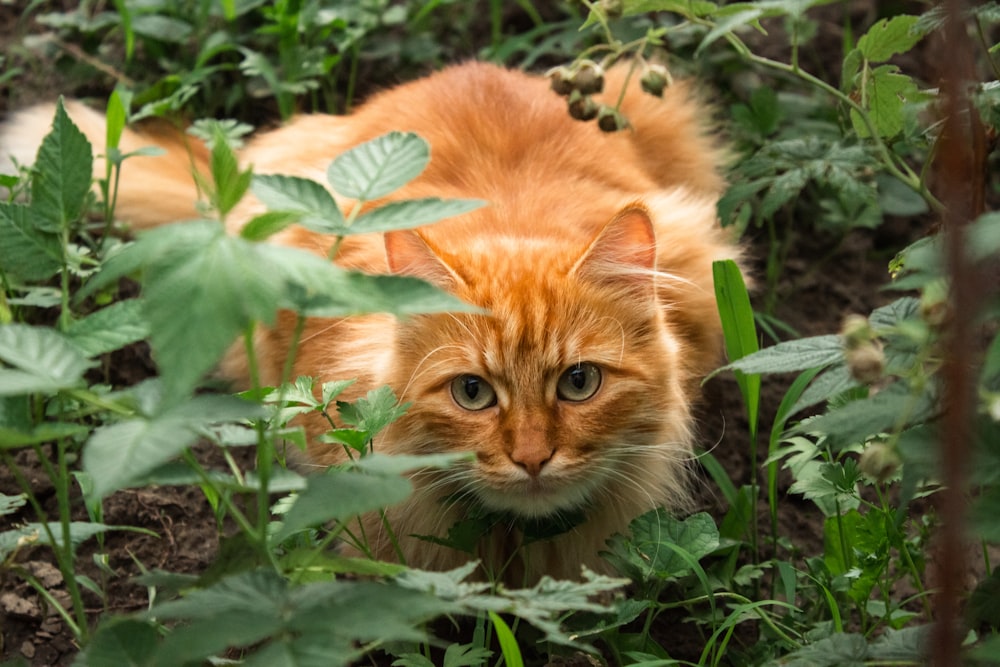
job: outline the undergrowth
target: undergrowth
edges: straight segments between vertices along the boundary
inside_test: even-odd
[[[991,558],[1000,539],[1000,350],[996,283],[985,281],[977,312],[956,312],[942,238],[930,237],[901,249],[889,268],[886,289],[899,297],[874,312],[847,318],[841,330],[805,339],[791,334],[774,315],[783,262],[795,237],[878,227],[889,216],[939,216],[944,207],[929,174],[941,141],[941,91],[904,70],[908,59],[946,20],[942,10],[880,17],[857,27],[843,11],[839,77],[810,71],[805,53],[820,31],[810,12],[830,2],[586,1],[569,7],[490,2],[486,20],[456,3],[172,2],[83,4],[71,13],[31,9],[51,29],[40,47],[72,48],[115,75],[120,86],[107,102],[107,145],[91,147],[60,107],[33,169],[0,181],[10,194],[0,206],[0,456],[24,492],[0,497],[0,516],[31,510],[35,520],[0,531],[0,568],[27,581],[60,615],[82,649],[75,665],[162,664],[328,665],[380,660],[397,665],[543,664],[553,656],[584,652],[619,665],[923,665],[935,613],[934,543],[948,384],[943,377],[953,321],[963,317],[981,333],[981,348],[965,377],[976,384],[965,489],[971,508],[968,536],[976,580],[964,601],[962,661],[1000,663],[1000,582]],[[566,62],[560,76],[630,56],[649,93],[670,84],[657,65],[733,83],[729,128],[740,158],[718,210],[723,223],[771,240],[757,312],[731,262],[713,267],[730,364],[746,403],[754,482],[737,487],[709,452],[701,461],[728,507],[721,517],[648,513],[608,542],[605,556],[622,578],[584,573],[583,583],[543,580],[531,590],[513,590],[468,580],[475,564],[442,574],[340,555],[330,547],[340,539],[368,549],[354,517],[404,500],[412,489],[406,472],[454,464],[456,456],[386,457],[371,451],[378,432],[407,410],[386,387],[350,404],[336,400],[349,383],[291,377],[232,396],[205,389],[205,377],[236,339],[253,359],[253,331],[284,309],[304,316],[460,310],[468,306],[416,279],[350,273],[310,254],[264,242],[292,223],[335,237],[425,225],[481,205],[469,200],[408,200],[361,213],[363,201],[381,198],[419,174],[430,157],[421,137],[393,132],[331,160],[328,183],[241,170],[230,147],[242,130],[233,122],[195,125],[213,153],[205,219],[171,225],[127,239],[114,234],[114,186],[129,161],[116,147],[125,120],[183,110],[194,116],[238,115],[266,97],[282,118],[299,109],[345,110],[353,104],[359,71],[373,61],[418,66],[469,52],[454,31],[477,24],[490,36],[477,55],[532,65]],[[156,484],[197,486],[222,522],[236,526],[242,560],[217,564],[209,578],[152,570],[136,579],[156,601],[139,613],[89,615],[88,596],[105,599],[106,583],[81,574],[78,547],[111,531],[138,529],[104,524],[101,501],[118,490]],[[1000,118],[996,35],[1000,6],[991,1],[966,12],[968,35],[980,48],[981,81],[968,83],[969,115],[995,134]],[[286,449],[305,443],[294,417],[314,410],[330,420],[330,439],[349,450],[350,462],[306,478],[285,466]],[[823,516],[823,546],[811,552],[783,533],[778,521],[780,471]],[[148,340],[160,375],[133,386],[110,386],[97,371],[113,351]],[[1000,213],[985,213],[968,222],[963,262],[986,275],[1000,253]],[[18,561],[21,553],[48,547],[70,590],[66,608]],[[57,512],[48,514],[14,459],[21,449],[33,449],[56,491]],[[761,374],[795,374],[766,434],[759,432]],[[656,623],[679,614],[702,640],[699,655],[681,660]],[[249,191],[270,208],[233,237],[224,233],[224,218]],[[442,618],[466,618],[470,636],[457,643],[434,637]],[[209,468],[191,449],[199,441],[219,450],[224,469]],[[784,58],[764,54],[764,27],[788,40]],[[112,158],[96,195],[89,178],[95,152]],[[514,8],[524,17],[524,31],[508,36],[504,17]],[[236,465],[235,448],[252,448],[253,471]],[[140,283],[140,297],[119,297],[124,279]],[[72,504],[82,496],[89,519],[72,520]],[[357,202],[342,212],[330,191]],[[629,121],[608,108],[611,130]],[[760,330],[779,343],[759,350]],[[205,285],[199,268],[209,266],[215,279]],[[740,97],[739,80],[756,82]]]

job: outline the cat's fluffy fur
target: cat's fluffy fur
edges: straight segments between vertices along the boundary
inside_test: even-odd
[[[390,198],[469,197],[490,201],[486,208],[418,230],[346,238],[337,256],[338,264],[370,272],[396,272],[423,277],[488,310],[490,315],[442,314],[399,320],[386,316],[308,320],[293,373],[327,380],[358,378],[353,395],[387,383],[412,408],[375,441],[375,450],[394,454],[473,450],[477,460],[454,470],[415,475],[416,494],[387,513],[409,565],[440,570],[460,564],[466,555],[413,537],[417,534],[442,535],[473,506],[506,515],[480,547],[479,556],[511,584],[530,582],[542,574],[575,579],[583,566],[603,571],[598,553],[607,537],[626,528],[629,520],[654,506],[685,507],[685,467],[693,456],[690,405],[701,377],[719,360],[720,328],[712,285],[712,261],[740,254],[716,223],[715,202],[722,189],[720,145],[708,135],[706,112],[685,84],[670,86],[662,100],[642,93],[633,79],[621,106],[632,128],[612,135],[571,118],[544,78],[471,62],[377,94],[350,116],[304,115],[281,128],[257,135],[239,155],[259,173],[293,174],[324,182],[325,169],[336,154],[391,130],[416,131],[430,142],[433,158],[423,174]],[[127,131],[120,147],[126,152],[154,142],[168,149],[166,156],[133,158],[125,163],[117,216],[139,228],[198,216],[191,165],[205,171],[205,151],[178,133]],[[19,113],[0,130],[0,150],[29,163],[52,115],[52,108]],[[532,543],[511,558],[520,540],[517,517],[541,518],[583,506],[588,520],[551,540]],[[257,332],[257,347],[264,382],[278,381],[295,318],[285,313],[275,328]],[[591,362],[603,373],[594,396],[579,402],[559,399],[556,387],[560,374],[579,362]],[[475,412],[459,407],[450,388],[456,376],[478,375],[495,389],[497,404]],[[100,150],[104,134],[102,116],[72,102],[68,112]],[[325,254],[333,239],[294,227],[274,240]],[[317,466],[344,460],[339,448],[312,441],[308,457]],[[377,520],[366,523],[377,556],[392,559],[395,555]],[[613,103],[624,84],[626,67],[609,72],[605,96]],[[236,226],[262,209],[249,197],[230,218]],[[226,374],[241,377],[244,364],[236,354],[223,365]],[[318,416],[307,423],[312,437],[325,430]]]

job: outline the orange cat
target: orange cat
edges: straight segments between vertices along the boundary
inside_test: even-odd
[[[354,396],[387,383],[412,408],[375,441],[375,450],[390,453],[474,451],[475,462],[445,471],[415,475],[416,494],[387,513],[409,565],[442,570],[462,563],[467,555],[412,536],[441,535],[470,512],[488,512],[502,518],[479,546],[487,570],[516,585],[547,575],[579,578],[582,566],[605,571],[598,553],[607,537],[626,528],[630,519],[656,506],[683,509],[688,499],[685,470],[692,457],[691,404],[701,378],[718,360],[721,334],[712,285],[711,261],[740,255],[716,223],[715,202],[722,189],[720,146],[706,134],[706,113],[683,84],[673,85],[660,100],[630,85],[621,108],[633,127],[613,135],[572,119],[545,79],[472,62],[378,94],[348,117],[309,115],[254,138],[239,156],[257,172],[301,175],[322,182],[331,159],[344,150],[392,130],[414,131],[432,146],[430,167],[391,199],[434,196],[484,199],[490,206],[419,230],[347,237],[336,256],[338,264],[370,272],[392,272],[422,277],[485,309],[489,314],[436,314],[399,320],[386,316],[308,320],[293,373],[327,380],[355,378]],[[156,142],[168,149],[166,156],[129,159],[125,164],[117,211],[120,218],[139,228],[198,216],[191,164],[206,170],[204,151],[187,152],[183,137],[125,132],[123,152]],[[0,149],[29,162],[52,112],[30,111],[17,116],[0,133]],[[256,336],[264,383],[278,381],[295,317],[286,312],[276,327]],[[518,548],[525,519],[541,521],[582,511],[586,518],[555,537]],[[274,240],[325,255],[333,239],[294,227]],[[68,111],[98,148],[103,145],[103,118],[77,103]],[[317,466],[343,461],[340,448],[312,441],[308,454]],[[394,550],[374,518],[366,528],[377,556],[394,560]],[[609,72],[605,95],[613,104],[625,82],[625,67]],[[236,226],[263,208],[249,197],[230,218]],[[245,365],[234,355],[224,365],[224,372],[239,378]],[[319,417],[307,424],[312,437],[325,430]]]

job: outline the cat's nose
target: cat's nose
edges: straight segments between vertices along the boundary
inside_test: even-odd
[[[541,444],[535,444],[533,445],[522,445],[517,447],[511,452],[510,457],[512,461],[527,472],[531,477],[536,477],[540,474],[543,467],[552,457],[554,450],[547,445]]]

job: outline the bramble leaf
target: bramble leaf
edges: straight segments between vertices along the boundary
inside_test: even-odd
[[[430,146],[425,140],[413,133],[392,132],[362,144],[338,156],[329,167],[327,174],[329,182],[337,193],[345,197],[362,201],[375,200],[398,189],[420,174],[426,167],[430,159]]]
[[[63,264],[63,248],[58,235],[42,229],[42,220],[37,212],[27,206],[16,204],[0,203],[0,265],[10,278],[17,281],[39,281],[47,279],[58,272]]]
[[[485,201],[472,199],[452,199],[426,198],[391,202],[370,211],[358,217],[345,233],[355,234],[410,229],[435,222],[439,220],[464,214],[486,205]]]
[[[57,105],[52,130],[43,140],[35,163],[36,173],[32,180],[31,210],[41,219],[35,224],[40,229],[54,233],[66,229],[82,216],[84,203],[90,189],[93,165],[92,149],[89,141],[70,119],[60,99]]]
[[[888,19],[884,18],[875,23],[858,41],[857,47],[865,59],[871,62],[884,62],[894,55],[908,51],[922,39],[923,34],[915,29],[919,18],[911,15],[898,15]]]
[[[73,387],[80,383],[86,370],[93,365],[73,343],[53,329],[19,324],[0,325],[0,360],[14,368],[0,368],[0,397],[40,392],[52,392]]]

